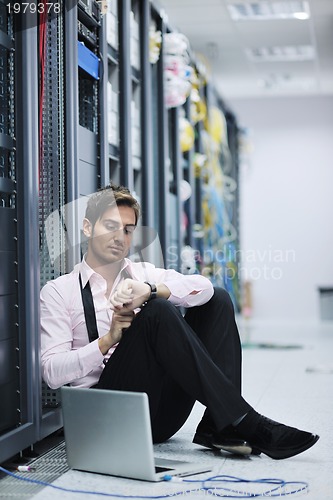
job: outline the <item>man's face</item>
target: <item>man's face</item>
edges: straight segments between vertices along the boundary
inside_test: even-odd
[[[87,219],[84,219],[83,227],[84,233],[89,239],[87,258],[95,265],[105,265],[114,263],[119,261],[128,255],[132,240],[132,236],[135,228],[135,221],[136,219],[134,210],[130,207],[126,206],[116,206],[108,208],[99,220],[98,219],[93,228],[91,224]]]

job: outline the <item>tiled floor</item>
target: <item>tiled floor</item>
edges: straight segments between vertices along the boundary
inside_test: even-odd
[[[310,500],[333,499],[333,323],[310,324],[244,323],[241,319],[239,323],[242,340],[245,344],[243,359],[243,393],[245,398],[260,412],[272,418],[318,434],[322,437],[315,446],[301,455],[283,461],[274,461],[263,455],[259,457],[237,457],[226,453],[214,452],[191,443],[192,435],[203,411],[203,407],[197,404],[186,424],[173,439],[166,443],[155,447],[157,456],[210,463],[213,468],[212,473],[197,476],[204,478],[218,474],[231,475],[248,479],[269,478],[278,478],[288,481],[306,481],[309,485],[309,490],[291,496],[306,498]],[[53,484],[67,488],[124,495],[157,497],[161,495],[172,496],[177,492],[184,491],[181,497],[188,496],[200,499],[217,495],[217,491],[205,492],[201,490],[201,484],[151,483],[73,471],[68,471]],[[70,500],[79,498],[90,500],[103,497],[90,494],[65,493],[49,488],[45,488],[33,497],[34,500]],[[246,493],[250,491],[250,485],[243,484],[231,485],[234,489]],[[286,348],[275,348],[266,346],[273,343]],[[257,492],[263,493],[265,487],[257,486]],[[258,343],[267,345],[259,348]],[[230,493],[224,492],[225,496],[230,497]],[[194,490],[190,493],[183,490]],[[15,497],[14,487],[12,493]]]

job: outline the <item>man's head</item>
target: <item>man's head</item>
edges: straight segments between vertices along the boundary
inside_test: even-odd
[[[87,204],[85,218],[89,220],[93,227],[99,218],[100,219],[108,208],[116,206],[128,206],[134,210],[135,218],[135,225],[140,217],[140,206],[136,199],[133,197],[128,188],[121,186],[111,184],[111,185],[101,189],[91,196]]]
[[[127,188],[120,186],[111,186],[101,190],[96,193],[89,199],[83,224],[83,232],[88,239],[88,244],[87,263],[92,267],[97,267],[118,262],[127,256],[132,242],[132,236],[140,214],[140,207],[137,201],[131,194]]]

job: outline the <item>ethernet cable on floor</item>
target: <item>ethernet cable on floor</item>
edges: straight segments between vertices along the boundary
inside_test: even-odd
[[[208,494],[218,497],[238,498],[281,497],[308,491],[308,483],[301,481],[286,481],[281,479],[271,478],[264,478],[252,480],[226,475],[220,475],[209,477],[205,479],[187,479],[165,475],[164,482],[191,485],[188,489],[180,491],[171,491],[167,494],[151,496],[145,495],[126,495],[122,494],[93,491],[79,490],[57,486],[53,484],[27,477],[20,476],[0,466],[0,471],[18,480],[25,481],[38,485],[51,488],[65,492],[103,496],[115,498],[130,499],[161,499],[193,493],[205,492]],[[227,484],[232,483],[236,485],[263,485],[269,487],[265,491],[257,492],[245,491],[245,487],[242,492],[240,489],[223,486],[223,482]],[[201,485],[195,488],[192,488],[195,484]]]

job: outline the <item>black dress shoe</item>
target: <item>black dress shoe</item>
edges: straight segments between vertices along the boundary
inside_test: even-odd
[[[193,443],[198,444],[205,447],[213,449],[223,450],[232,453],[244,455],[250,455],[253,451],[251,445],[246,441],[235,433],[233,426],[228,426],[219,433],[215,432],[210,429],[203,429],[199,426],[197,430],[193,439]]]
[[[230,425],[218,433],[214,433],[213,439],[213,443],[214,447],[221,449],[226,449],[226,446],[233,447],[233,449],[227,450],[234,453],[238,453],[246,455],[260,455],[261,451],[255,447],[252,443],[245,439],[240,436],[237,432],[234,426]]]
[[[235,426],[235,431],[239,438],[249,441],[254,448],[274,459],[282,459],[289,458],[303,452],[313,446],[318,441],[319,436],[288,426],[272,420],[259,414],[252,409],[236,428]]]

